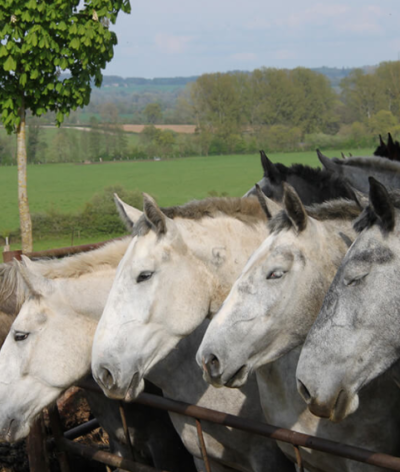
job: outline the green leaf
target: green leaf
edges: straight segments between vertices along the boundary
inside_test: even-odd
[[[14,108],[14,104],[12,99],[10,98],[6,100],[3,105],[4,108],[12,109]]]
[[[57,122],[60,124],[64,121],[64,116],[62,112],[60,111],[58,111],[56,117]]]
[[[38,42],[37,36],[36,33],[32,33],[30,37],[30,41],[32,45],[32,46],[36,47]]]
[[[23,88],[26,84],[27,80],[27,75],[26,73],[22,73],[20,77],[19,82]]]
[[[59,81],[56,85],[56,87],[55,87],[57,92],[60,92],[62,90],[63,86],[64,85],[60,82]]]
[[[60,21],[60,23],[58,25],[59,30],[64,31],[67,29],[67,26],[65,22],[64,21]]]
[[[65,70],[68,66],[68,62],[66,58],[64,56],[61,60],[60,65],[61,69]]]
[[[47,86],[48,91],[49,90],[53,90],[54,88],[54,84],[53,83],[49,83]]]
[[[77,37],[73,39],[70,44],[70,47],[74,49],[79,49],[80,45],[80,41]]]
[[[17,66],[17,64],[13,57],[12,56],[8,56],[7,60],[5,61],[3,65],[3,69],[6,71],[11,71],[11,70],[15,71]]]
[[[39,70],[35,69],[31,71],[30,76],[31,79],[37,79],[35,78],[39,77]]]
[[[6,56],[8,54],[7,49],[4,45],[1,45],[0,48],[0,57]]]

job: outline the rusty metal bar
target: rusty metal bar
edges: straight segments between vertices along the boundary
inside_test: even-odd
[[[26,448],[28,457],[30,472],[50,472],[46,445],[46,441],[44,427],[43,417],[42,412],[37,419],[33,424],[30,430],[27,440]]]
[[[145,393],[141,393],[135,401],[138,403],[154,407],[199,419],[257,434],[294,445],[317,450],[361,462],[386,468],[390,470],[400,471],[400,458],[386,454],[380,453],[349,445],[300,433],[290,430],[236,416],[186,403],[169,399],[155,395]],[[79,386],[97,392],[101,392],[100,386],[99,388],[92,379],[87,381],[82,381]]]
[[[51,249],[47,250],[30,252],[25,254],[27,257],[32,258],[55,257],[60,257],[74,254],[78,253],[87,252],[99,248],[112,241],[121,240],[127,236],[122,236],[124,237],[115,238],[102,242],[83,245]],[[11,262],[15,258],[21,260],[22,250],[16,250],[14,251],[7,251],[3,252],[3,262]]]
[[[119,411],[122,423],[124,433],[127,444],[131,455],[131,459],[135,461],[135,452],[133,446],[131,442],[129,431],[127,424],[124,406],[122,401],[119,401]]]
[[[70,467],[69,465],[67,453],[59,447],[60,443],[60,439],[63,439],[63,434],[60,417],[57,405],[52,406],[54,407],[48,409],[48,413],[51,427],[54,437],[55,442],[57,447],[57,451],[56,455],[59,463],[61,472],[70,472]]]
[[[64,438],[60,438],[59,443],[59,447],[63,450],[87,459],[96,461],[113,467],[117,467],[132,472],[166,472],[152,467],[134,462],[104,451],[101,451],[95,448],[70,441]]]
[[[299,446],[313,449],[369,464],[387,468],[391,470],[400,471],[400,458],[348,445],[325,439],[320,438],[259,422],[250,420],[221,412],[204,408],[189,404],[155,396],[150,394],[143,393],[139,395],[136,401],[141,404],[152,406],[200,419],[250,432]]]
[[[18,260],[21,260],[22,251],[20,250],[16,250],[14,251],[4,251],[3,254],[3,262],[5,263],[12,262],[14,258]]]
[[[203,461],[205,465],[206,471],[207,472],[211,472],[211,470],[208,457],[206,448],[202,429],[201,424],[201,423],[196,417],[195,422],[196,420],[196,425],[198,437],[200,444]]]
[[[295,445],[293,445],[294,450],[295,452],[296,460],[298,468],[298,472],[304,472],[304,468],[303,466],[302,459],[299,447]]]
[[[83,424],[82,424],[70,429],[70,430],[64,432],[63,436],[67,439],[72,440],[85,435],[94,430],[100,427],[99,423],[97,419],[93,419]]]

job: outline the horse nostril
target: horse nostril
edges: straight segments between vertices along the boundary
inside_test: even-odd
[[[98,378],[103,387],[108,390],[111,390],[115,383],[114,377],[113,376],[111,372],[105,367],[100,367],[99,369],[99,373]]]
[[[297,379],[297,385],[298,391],[304,400],[307,404],[311,401],[311,394],[301,380]]]
[[[203,359],[203,364],[204,366],[211,378],[215,378],[219,376],[220,374],[220,363],[218,357],[213,354],[207,354]]]

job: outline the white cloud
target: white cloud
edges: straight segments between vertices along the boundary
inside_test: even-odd
[[[283,26],[296,27],[307,26],[305,25],[313,24],[317,25],[326,20],[332,20],[345,14],[349,11],[348,5],[338,4],[317,3],[310,8],[294,13],[283,20],[279,20],[278,23]]]
[[[186,36],[180,36],[162,33],[158,33],[155,37],[154,41],[157,48],[160,51],[167,54],[179,54],[184,53],[187,49],[188,44],[192,39],[192,37]]]

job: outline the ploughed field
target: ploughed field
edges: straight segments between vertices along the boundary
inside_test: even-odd
[[[199,157],[159,161],[139,161],[100,163],[83,165],[65,164],[28,165],[28,193],[31,213],[40,212],[53,208],[66,213],[80,211],[94,194],[111,185],[119,184],[128,189],[144,191],[155,197],[161,206],[182,204],[192,199],[201,199],[213,194],[235,196],[241,196],[256,182],[262,178],[262,170],[258,153],[251,155],[238,155]],[[17,191],[17,166],[0,167],[0,200],[2,204],[2,213],[0,221],[0,234],[5,234],[19,226]],[[287,153],[267,154],[273,162],[280,162],[286,165],[297,163],[318,167],[319,163],[315,152],[301,152],[297,153]],[[353,155],[372,155],[372,149],[344,150],[347,155],[350,151]],[[329,157],[340,156],[340,151],[322,151]],[[54,242],[53,247],[72,244],[70,240]],[[84,244],[93,241],[79,240],[74,244]],[[40,246],[35,244],[34,249],[41,250]]]

